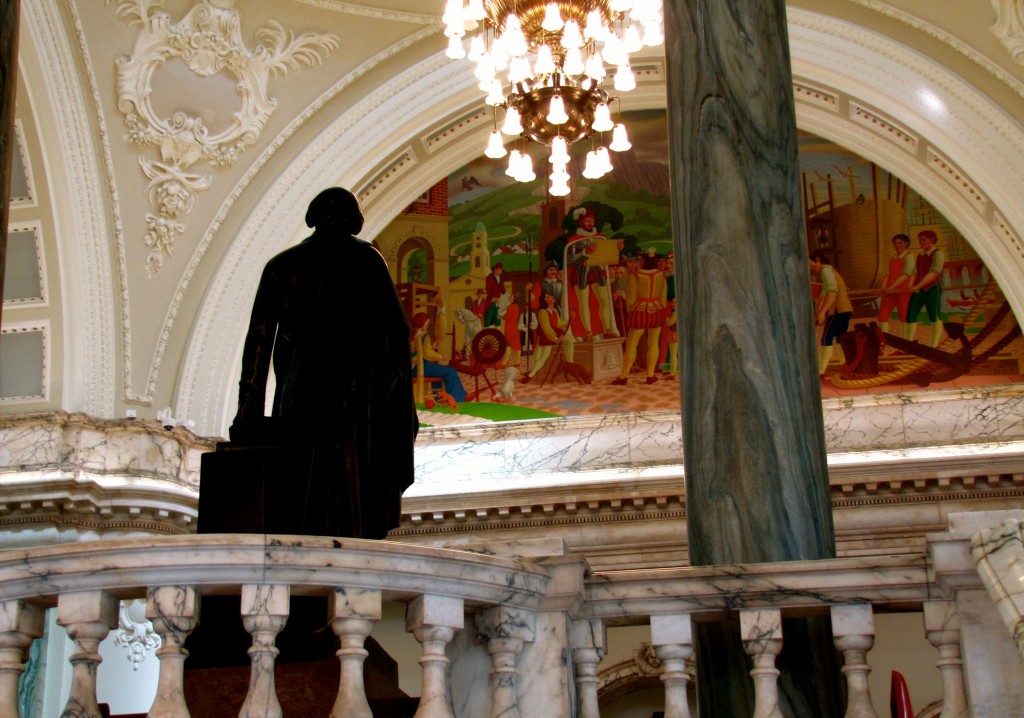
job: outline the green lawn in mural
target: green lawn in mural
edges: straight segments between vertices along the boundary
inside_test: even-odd
[[[548,198],[543,179],[524,185],[505,177],[503,161],[480,158],[447,178],[450,220],[447,241],[448,277],[435,278],[437,300],[425,308],[433,320],[426,340],[457,373],[468,393],[468,400],[443,410],[449,424],[463,414],[474,420],[501,421],[678,409],[676,311],[674,300],[675,272],[685,272],[688,258],[672,257],[669,175],[663,111],[625,114],[635,149],[612,157],[616,170],[600,180],[582,180],[577,166],[570,199]],[[815,259],[808,269],[808,298],[818,309],[819,366],[824,397],[942,388],[988,386],[1021,381],[1022,341],[1017,323],[992,275],[969,243],[929,201],[888,171],[828,140],[801,131],[799,141],[808,251]],[[543,148],[533,148],[534,167],[542,178],[546,162]],[[411,257],[405,266],[423,276],[425,260]],[[603,260],[595,265],[580,248],[586,245]],[[440,413],[443,402],[421,396]]]

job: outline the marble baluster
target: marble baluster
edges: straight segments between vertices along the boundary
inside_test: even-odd
[[[871,669],[866,660],[867,652],[872,648],[874,640],[874,629],[873,612],[871,604],[832,605],[831,612],[833,638],[836,648],[843,654],[844,660],[842,671],[847,680],[847,707],[844,718],[878,718],[872,703],[868,679]]]
[[[248,651],[251,661],[250,683],[247,695],[239,714],[240,718],[282,718],[282,711],[276,692],[274,675],[276,658],[279,652],[275,644],[277,635],[283,628],[288,618],[290,606],[290,587],[286,585],[243,585],[241,595],[241,611],[244,627],[252,635],[253,641]]]
[[[533,641],[535,633],[535,616],[533,611],[515,607],[495,606],[479,612],[475,618],[475,627],[489,654],[492,662],[491,679],[492,700],[490,714],[492,718],[519,718],[521,714],[517,689],[517,660],[525,644]]]
[[[464,624],[464,608],[463,599],[443,596],[423,595],[411,602],[406,610],[406,630],[412,632],[423,648],[419,662],[422,667],[422,691],[418,708],[413,718],[454,718],[448,691],[448,660],[445,653],[446,647],[453,637],[456,630],[460,630]]]
[[[742,610],[740,616],[741,640],[746,651],[753,659],[754,667],[750,672],[754,686],[755,703],[754,718],[784,718],[779,705],[778,677],[780,672],[775,666],[776,659],[782,648],[782,624],[780,610]]]
[[[662,662],[662,679],[665,690],[665,705],[664,718],[690,718],[689,702],[687,695],[687,686],[690,679],[685,665],[694,651],[692,617],[687,614],[667,614],[650,616],[651,641],[657,656]]]
[[[68,700],[61,716],[71,718],[101,718],[96,696],[97,666],[103,661],[98,651],[99,644],[118,623],[118,602],[113,595],[102,591],[86,591],[73,593],[63,593],[58,597],[57,614],[57,623],[65,628],[69,637],[74,641],[74,651],[69,658],[72,668],[71,686]]]
[[[20,678],[25,669],[26,653],[33,640],[43,635],[45,611],[40,607],[17,600],[0,602],[0,716],[18,718],[18,686]]]
[[[943,705],[939,718],[969,718],[969,713],[966,696],[961,649],[960,618],[953,601],[928,601],[923,604],[923,608],[926,636],[939,653],[937,665],[941,673],[943,685]]]
[[[331,713],[331,718],[373,718],[366,696],[364,677],[364,663],[368,653],[364,646],[365,640],[370,634],[374,624],[382,618],[382,595],[380,590],[370,590],[337,588],[330,597],[329,614],[332,618],[332,628],[340,640],[340,647],[336,654],[340,662],[340,676],[338,694]]]
[[[598,689],[600,681],[597,675],[597,666],[607,653],[607,637],[604,622],[600,619],[580,619],[572,621],[570,634],[575,666],[575,677],[579,706],[579,718],[599,718]]]
[[[163,586],[149,589],[147,593],[146,618],[153,623],[154,630],[161,638],[161,646],[156,652],[160,665],[156,695],[147,718],[189,718],[190,714],[185,701],[183,680],[184,676],[184,663],[189,654],[183,645],[198,623],[200,598],[194,586]]]

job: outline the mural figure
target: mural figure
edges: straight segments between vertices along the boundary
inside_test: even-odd
[[[672,379],[677,372],[672,371],[670,366],[666,366],[666,362],[672,363],[668,356],[670,348],[670,335],[676,338],[672,341],[678,342],[678,334],[674,309],[675,289],[674,264],[674,253],[670,250],[661,261],[660,265],[664,271],[666,286],[666,306],[672,306],[667,315],[665,328],[661,335],[658,360],[658,366],[668,371]]]
[[[564,264],[568,279],[574,290],[568,296],[568,307],[576,312],[578,317],[574,329],[580,337],[589,340],[598,335],[609,337],[620,336],[611,313],[612,300],[608,285],[607,266],[591,260],[601,245],[598,241],[608,239],[596,229],[596,215],[593,208],[580,207],[573,211],[573,217],[578,223],[575,234],[570,236],[566,241]],[[594,303],[597,303],[598,317],[594,316]]]
[[[550,293],[555,299],[555,305],[561,319],[569,319],[563,276],[556,262],[550,260],[545,268],[545,273],[542,280],[533,284],[531,306],[535,311],[541,308],[543,296]],[[574,362],[574,338],[571,323],[565,329],[563,336],[563,351],[566,361]]]
[[[498,298],[498,314],[507,343],[506,353],[502,361],[502,366],[518,366],[521,356],[523,346],[519,328],[520,318],[520,310],[514,294],[508,289]]]
[[[646,250],[640,269],[628,276],[627,303],[628,308],[626,348],[620,376],[612,380],[612,384],[625,385],[637,355],[638,344],[645,330],[647,334],[646,383],[651,384],[657,382],[656,371],[660,346],[660,336],[667,317],[667,290],[664,271],[660,266],[656,252],[653,247]]]
[[[476,292],[476,297],[472,302],[470,308],[473,314],[477,316],[480,319],[482,328],[488,306],[488,302],[486,292],[482,289],[478,289]]]
[[[410,336],[412,376],[417,377],[419,360],[422,359],[424,380],[429,380],[435,386],[439,383],[443,383],[445,392],[457,403],[465,402],[467,394],[456,369],[446,365],[450,358],[438,352],[427,334],[429,322],[428,314],[420,311],[413,316]]]
[[[818,365],[819,375],[824,375],[832,355],[835,340],[841,335],[847,332],[852,314],[852,307],[844,280],[841,276],[831,265],[831,261],[825,252],[818,250],[811,253],[809,259],[811,272],[820,276],[821,286],[815,307],[815,324],[824,326],[818,356]]]
[[[243,350],[238,409],[231,431],[233,442],[262,437],[287,444],[295,454],[294,486],[305,498],[301,524],[308,533],[380,539],[398,524],[401,493],[413,482],[413,446],[418,426],[410,382],[409,326],[384,259],[370,243],[355,237],[364,223],[356,198],[345,189],[331,188],[320,193],[309,205],[305,220],[313,235],[269,260],[260,281]],[[263,415],[271,356],[277,381],[270,422]],[[359,350],[330,350],[333,337],[359,337]],[[358,298],[361,309],[352,309],[353,298]]]
[[[930,347],[937,347],[942,335],[942,328],[938,324],[942,290],[939,284],[945,262],[945,253],[937,245],[937,234],[931,230],[925,230],[917,234],[921,250],[916,259],[916,273],[915,280],[909,289],[912,294],[909,300],[906,318],[906,338],[913,339],[916,334],[916,323],[921,310],[925,309],[928,317],[930,334]]]
[[[892,312],[896,308],[898,320],[904,323],[903,329],[906,333],[907,312],[911,293],[907,290],[914,281],[916,273],[916,264],[914,255],[909,251],[910,239],[906,234],[899,233],[893,236],[891,240],[895,254],[889,259],[888,272],[884,278],[881,287],[882,294],[877,319],[880,329],[887,333]],[[911,339],[904,333],[904,338]]]
[[[679,364],[678,337],[678,321],[675,299],[669,299],[667,304],[668,316],[666,320],[666,327],[663,334],[668,336],[668,356],[669,362],[667,379],[674,379],[678,378]]]
[[[628,271],[625,264],[621,264],[614,268],[614,277],[611,288],[612,290],[613,310],[617,326],[622,327],[627,327],[626,320],[628,312],[626,299],[628,278]]]
[[[522,383],[529,383],[537,374],[549,358],[554,347],[564,344],[564,336],[569,323],[576,313],[571,312],[567,318],[562,318],[555,306],[555,296],[546,292],[543,296],[544,307],[538,314],[538,345],[534,363],[528,374],[521,379]]]
[[[499,262],[492,266],[492,272],[487,276],[485,281],[486,301],[486,312],[484,316],[484,326],[499,326],[499,310],[498,303],[501,296],[504,292],[504,286],[502,278],[504,268],[502,263]]]

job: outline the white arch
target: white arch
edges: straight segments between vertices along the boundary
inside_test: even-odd
[[[1018,242],[1024,228],[1024,130],[996,105],[944,67],[882,35],[817,14],[789,8],[791,48],[796,76],[838,91],[833,108],[800,101],[797,118],[802,127],[839,142],[901,176],[931,200],[961,230],[996,276],[1019,317],[1024,316],[1024,252]],[[291,238],[308,201],[321,187],[331,184],[362,188],[415,137],[446,120],[467,114],[480,102],[468,64],[447,62],[440,54],[413,68],[338,119],[294,161],[288,171],[271,186],[225,256],[197,318],[183,364],[176,405],[177,415],[194,417],[201,433],[222,433],[234,404],[235,370],[253,293],[263,264]],[[409,150],[405,170],[372,199],[364,236],[371,237],[427,186],[480,154],[486,127],[477,124],[434,154]],[[862,105],[918,138],[913,151],[900,149],[887,129],[872,129],[850,109]],[[983,197],[980,203],[938,171],[930,151],[949,159]],[[406,122],[409,107],[415,107],[414,122]],[[1007,229],[999,230],[1000,216]]]
[[[46,176],[52,200],[58,242],[63,318],[64,373],[61,408],[70,411],[82,411],[98,416],[113,416],[118,387],[116,336],[118,312],[115,303],[115,283],[109,238],[112,234],[105,211],[108,199],[97,158],[102,156],[91,131],[89,103],[82,93],[88,91],[88,84],[80,82],[71,44],[55,0],[36,0],[22,4],[20,66],[31,89],[29,100],[35,120],[39,124]]]

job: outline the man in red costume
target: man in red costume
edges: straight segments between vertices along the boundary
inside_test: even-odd
[[[644,332],[647,331],[646,380],[648,384],[656,382],[655,371],[659,354],[659,339],[667,317],[667,290],[664,271],[659,267],[659,263],[655,250],[651,248],[646,251],[640,270],[629,275],[627,282],[627,305],[629,312],[627,318],[627,335],[625,355],[620,376],[611,382],[617,385],[627,385],[628,376],[636,357],[639,342]]]

